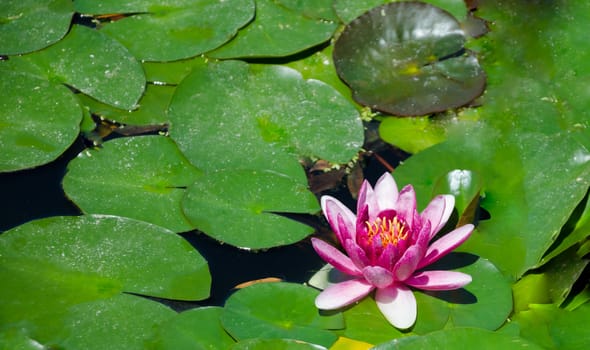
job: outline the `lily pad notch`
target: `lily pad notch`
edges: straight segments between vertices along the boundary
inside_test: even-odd
[[[374,8],[360,16],[347,25],[335,44],[333,56],[335,66],[339,76],[353,90],[353,97],[358,103],[386,113],[401,116],[415,116],[424,115],[464,106],[482,94],[485,88],[486,76],[473,53],[465,49],[465,35],[457,19],[446,11],[430,4],[416,1],[402,1],[387,4]]]

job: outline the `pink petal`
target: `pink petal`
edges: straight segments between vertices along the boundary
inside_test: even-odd
[[[393,177],[390,173],[384,173],[377,181],[374,188],[374,191],[376,195],[377,203],[378,207],[376,211],[378,212],[383,211],[387,209],[391,209],[395,208],[399,195],[398,187]]]
[[[388,270],[392,271],[394,266],[397,261],[399,257],[400,253],[399,245],[390,244],[385,247],[382,252],[375,262],[375,264],[383,267]]]
[[[374,210],[378,209],[377,205],[378,206],[373,189],[367,180],[364,180],[358,195],[357,202],[357,214],[361,212],[365,206]],[[375,214],[373,214],[372,220],[376,219],[375,218]]]
[[[417,267],[418,269],[433,263],[441,258],[453,250],[460,245],[470,236],[473,231],[474,227],[472,224],[467,224],[448,233],[431,244],[428,248],[423,259]]]
[[[424,271],[413,276],[407,279],[404,283],[413,287],[424,290],[452,290],[460,288],[466,285],[472,281],[472,279],[470,275],[464,273],[452,271]]]
[[[411,185],[408,185],[403,188],[399,194],[398,200],[394,209],[398,212],[398,215],[402,217],[406,222],[409,227],[413,227],[413,219],[416,212],[416,197],[414,189]]]
[[[416,269],[424,253],[424,249],[416,245],[410,247],[404,252],[402,256],[394,266],[393,271],[395,278],[399,281],[403,281],[412,275]]]
[[[415,297],[410,289],[402,285],[395,285],[390,287],[382,289],[378,289],[376,293],[375,298],[378,307],[387,320],[395,327],[401,329],[405,329],[409,328],[415,323],[417,314],[417,306]]]
[[[317,308],[325,310],[332,310],[337,309],[355,302],[361,299],[370,293],[375,288],[369,283],[360,279],[354,279],[335,284],[330,286],[320,293],[315,300],[315,304]]]
[[[321,196],[321,204],[322,210],[331,227],[337,236],[340,242],[344,242],[348,238],[353,238],[354,236],[356,221],[356,215],[342,203],[336,199],[330,196]]]
[[[439,195],[434,198],[423,211],[421,214],[422,219],[430,221],[431,225],[430,240],[434,237],[447,222],[452,212],[454,207],[455,199],[452,195]]]
[[[373,285],[378,288],[384,288],[390,286],[394,282],[394,278],[393,273],[389,271],[380,266],[368,266],[362,269],[363,275],[367,281]]]
[[[351,239],[349,239],[344,242],[343,247],[352,261],[354,262],[357,267],[361,268],[369,264],[369,261],[364,251]]]
[[[354,263],[351,259],[336,248],[322,240],[316,238],[312,238],[311,241],[313,247],[320,257],[325,261],[344,273],[349,275],[358,276],[362,275],[361,271]]]

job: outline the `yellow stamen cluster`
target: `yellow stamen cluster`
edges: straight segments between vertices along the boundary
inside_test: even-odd
[[[374,222],[365,221],[368,231],[368,240],[371,244],[377,234],[379,236],[382,247],[385,247],[393,244],[395,246],[401,241],[406,239],[408,235],[408,230],[404,222],[400,221],[396,216],[392,219],[378,217]]]

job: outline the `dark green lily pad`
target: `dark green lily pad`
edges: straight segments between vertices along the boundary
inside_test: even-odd
[[[162,136],[144,136],[129,138],[120,138],[104,143],[100,149],[84,151],[68,165],[68,172],[63,181],[63,186],[66,193],[85,213],[118,215],[153,223],[177,232],[189,231],[194,228],[182,213],[181,202],[187,187],[193,183],[200,174],[199,170],[192,166],[181,153],[170,138]]]
[[[138,58],[145,61],[170,61],[192,57],[217,48],[235,36],[239,28],[247,24],[254,17],[255,7],[253,0],[195,0],[172,3],[168,1],[154,1],[134,2],[122,5],[117,3],[105,4],[99,4],[93,1],[84,1],[76,5],[78,10],[87,13],[99,14],[106,13],[132,13],[124,18],[105,25],[101,31],[115,38],[128,48]]]
[[[222,59],[252,57],[281,57],[291,55],[313,47],[329,40],[337,27],[337,23],[320,19],[309,18],[303,13],[293,11],[272,0],[256,0],[256,15],[254,20],[247,26],[239,31],[236,37],[221,47],[207,54],[207,56]]]
[[[373,348],[377,350],[398,349],[426,350],[439,349],[452,349],[467,348],[487,350],[494,350],[502,348],[511,349],[542,350],[543,348],[529,341],[519,337],[507,335],[502,333],[494,332],[477,328],[453,328],[434,332],[421,336],[413,336],[397,339],[391,342],[379,345]]]
[[[313,213],[318,211],[319,207],[315,196],[308,190],[306,185],[270,171],[227,170],[208,174],[198,179],[190,186],[182,204],[186,215],[192,224],[208,235],[218,240],[238,247],[258,249],[290,244],[301,240],[313,232],[312,228],[274,213]]]
[[[336,41],[334,51],[334,61],[339,75],[352,89],[356,100],[362,104],[378,110],[397,115],[423,115],[463,106],[471,101],[482,93],[485,85],[485,75],[475,57],[463,51],[465,37],[459,23],[451,14],[437,7],[421,2],[405,1],[387,4],[373,9],[351,22]]]
[[[22,54],[38,50],[48,46],[56,42],[65,36],[69,29],[71,20],[74,13],[73,4],[71,0],[3,0],[0,4],[0,55],[11,55]]]
[[[208,298],[211,280],[207,263],[189,243],[172,232],[154,225],[120,217],[98,216],[80,216],[76,217],[56,217],[32,221],[3,233],[0,237],[0,277],[4,284],[0,291],[0,313],[5,327],[24,327],[30,337],[43,343],[70,335],[64,333],[66,319],[71,316],[75,306],[96,301],[105,300],[124,292],[174,299],[189,300]],[[125,323],[130,315],[121,315],[110,319],[110,324]],[[123,303],[129,305],[141,302],[131,300],[139,297],[126,296]],[[92,322],[99,314],[91,313],[80,311]],[[95,307],[90,305],[79,308]]]
[[[179,314],[160,325],[157,335],[154,341],[154,348],[162,350],[167,349],[171,350],[184,349],[229,349],[235,342],[222,327],[219,319],[223,310],[219,307],[203,307],[185,311]]]
[[[218,63],[210,63],[196,66],[191,74],[178,86],[168,111],[171,124],[170,134],[190,161],[204,171],[214,171],[220,169],[237,169],[270,170],[306,182],[296,158],[308,156],[318,157],[336,163],[345,163],[355,156],[362,144],[363,130],[358,112],[349,102],[330,86],[315,80],[303,80],[298,72],[286,67],[274,65],[252,65],[237,61],[226,61]]]
[[[0,68],[2,76],[0,80],[0,145],[0,172],[13,171],[38,166],[54,160],[72,144],[78,135],[82,111],[76,99],[66,87],[31,75],[2,69],[4,64],[0,61]]]
[[[302,285],[287,283],[259,283],[237,291],[227,300],[221,317],[221,321],[226,330],[239,341],[256,338],[261,339],[274,339],[279,338],[299,340],[328,347],[337,340],[337,336],[327,329],[338,329],[344,326],[342,315],[338,314],[327,316],[321,315],[313,303],[318,291]]]

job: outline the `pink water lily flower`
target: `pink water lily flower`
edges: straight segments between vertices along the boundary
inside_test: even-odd
[[[312,237],[312,244],[317,253],[327,262],[352,278],[328,287],[316,298],[315,303],[319,309],[334,310],[358,301],[376,289],[375,298],[378,308],[392,325],[401,329],[407,329],[415,323],[417,312],[416,300],[410,287],[425,290],[451,290],[460,288],[471,282],[471,275],[450,271],[420,270],[440,259],[465,241],[474,229],[474,225],[468,224],[460,227],[430,243],[433,238],[446,223],[454,207],[454,197],[450,195],[440,195],[435,197],[421,213],[417,213],[415,192],[411,184],[399,191],[391,174],[385,173],[377,182],[374,189],[365,180],[359,193],[356,215],[335,198],[328,196],[321,197],[321,206],[324,214],[346,253],[319,239]]]

